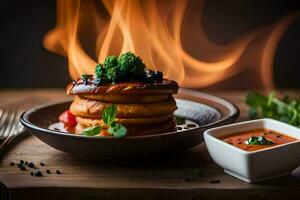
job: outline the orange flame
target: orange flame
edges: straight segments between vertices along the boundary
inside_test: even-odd
[[[202,12],[204,5],[204,1],[200,2],[199,10],[192,15],[188,12],[189,4],[188,0],[164,1],[157,2],[152,0],[102,0],[105,10],[95,1],[65,0],[58,0],[58,17],[56,27],[45,36],[44,44],[47,49],[65,56],[68,58],[70,76],[74,79],[80,77],[82,73],[93,74],[96,63],[102,62],[106,56],[113,54],[117,55],[123,52],[132,51],[141,57],[150,69],[163,71],[167,78],[176,80],[182,87],[194,87],[198,88],[210,86],[228,79],[238,74],[245,72],[243,76],[251,76],[251,80],[256,83],[256,87],[273,88],[272,72],[274,55],[280,39],[287,28],[300,13],[295,13],[288,15],[275,24],[262,27],[252,30],[226,45],[220,45],[213,42],[206,36],[202,23]],[[195,47],[187,50],[186,45]]]

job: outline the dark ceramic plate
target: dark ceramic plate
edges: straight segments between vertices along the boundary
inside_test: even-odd
[[[231,123],[235,121],[239,115],[239,111],[237,107],[228,101],[218,97],[196,91],[184,89],[180,89],[176,98],[178,109],[175,114],[186,118],[198,124],[197,127],[186,129],[183,126],[181,131],[170,132],[153,135],[141,136],[134,136],[121,138],[107,137],[89,137],[71,134],[59,131],[48,129],[49,125],[58,121],[59,114],[68,109],[71,101],[36,107],[24,112],[21,117],[21,122],[30,133],[45,143],[57,149],[74,155],[80,157],[95,159],[109,157],[125,157],[151,155],[185,150],[194,147],[203,141],[202,133],[206,129]]]

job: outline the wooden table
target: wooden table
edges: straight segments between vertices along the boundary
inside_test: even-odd
[[[300,169],[294,171],[293,175],[256,184],[249,184],[227,175],[210,159],[204,143],[193,149],[179,155],[166,155],[159,158],[146,158],[141,161],[131,162],[131,164],[115,164],[102,162],[91,162],[79,160],[48,146],[32,136],[29,136],[16,145],[10,148],[3,157],[0,163],[0,180],[2,184],[0,190],[2,199],[118,199],[223,199],[300,199]],[[68,99],[63,90],[4,90],[0,91],[0,107],[15,109],[25,109],[43,103]],[[235,103],[241,109],[241,116],[239,120],[247,120],[247,108],[243,101],[246,92],[234,91],[209,92],[225,98]],[[22,171],[15,166],[9,166],[11,161],[17,162],[21,159],[35,162],[44,175],[43,177],[34,177],[29,174],[32,170]],[[61,170],[62,174],[55,174],[56,169]],[[40,166],[38,162],[43,162],[46,166]],[[293,92],[294,96],[300,94],[300,92]],[[45,173],[50,168],[51,174]],[[217,180],[221,182],[212,184]]]

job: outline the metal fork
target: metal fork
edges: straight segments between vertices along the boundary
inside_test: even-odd
[[[20,114],[22,113],[18,112],[9,110],[0,110],[0,151],[4,150],[7,145],[11,142],[13,138],[20,134],[24,131],[24,127],[21,124],[19,120]]]

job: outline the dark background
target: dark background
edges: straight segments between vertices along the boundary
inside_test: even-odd
[[[0,22],[1,26],[0,37],[0,59],[1,57],[0,72],[1,76],[0,81],[0,88],[13,87],[64,87],[70,81],[67,69],[67,63],[65,58],[50,52],[45,49],[42,44],[42,39],[45,33],[54,27],[56,19],[56,0],[11,0],[1,2]],[[290,12],[300,9],[300,1],[295,0],[207,0],[205,4],[204,13],[204,26],[209,37],[215,42],[224,43],[257,26],[275,22]],[[274,76],[276,87],[300,87],[300,67],[298,62],[300,55],[300,19],[297,19],[290,27],[283,37],[276,52],[274,71]]]

